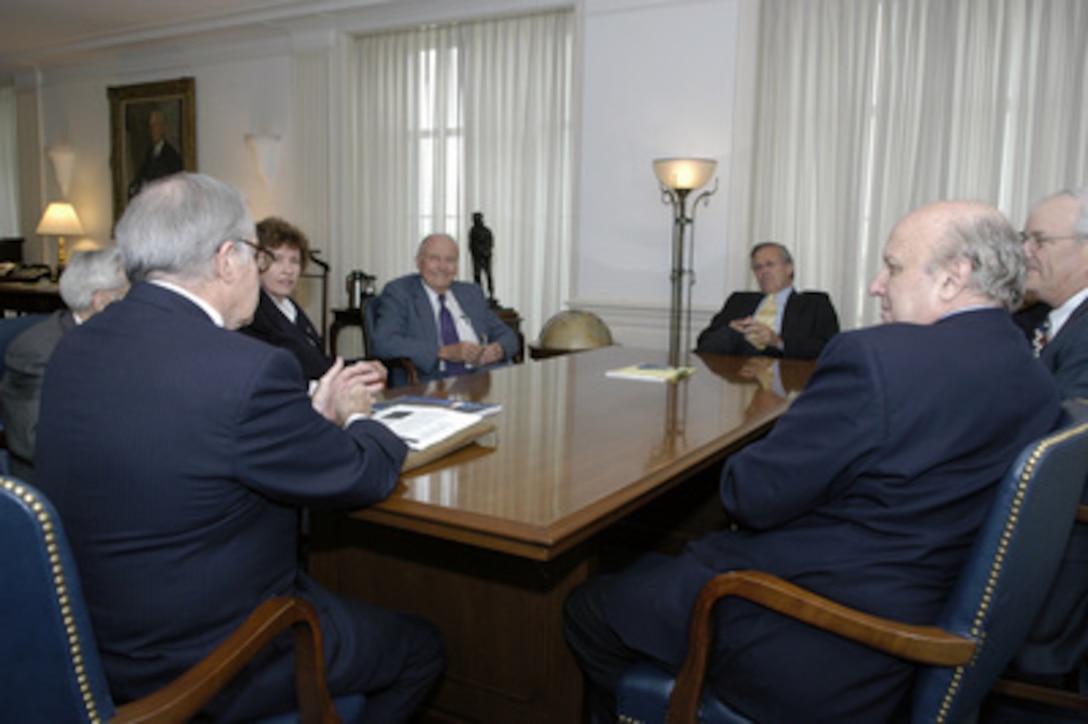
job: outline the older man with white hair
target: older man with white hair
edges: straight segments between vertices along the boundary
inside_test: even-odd
[[[1054,375],[1063,398],[1088,397],[1088,186],[1062,191],[1047,197],[1035,204],[1029,214],[1022,237],[1027,261],[1026,289],[1052,309],[1035,332],[1033,343],[1040,360]]]
[[[280,595],[302,596],[313,604],[321,620],[329,688],[334,696],[365,693],[367,721],[400,722],[410,717],[444,668],[440,634],[425,620],[333,595],[302,571],[297,557],[299,506],[357,509],[382,500],[396,487],[407,448],[388,428],[368,418],[372,392],[383,386],[382,370],[364,363],[348,366],[338,360],[308,397],[302,368],[293,353],[235,332],[252,318],[258,302],[259,273],[272,259],[255,241],[256,228],[238,189],[208,176],[184,173],[153,182],[130,202],[115,231],[134,285],[127,297],[66,337],[56,350],[44,384],[38,444],[38,484],[58,509],[73,547],[111,692],[120,703],[144,696],[179,675],[227,637],[263,600]],[[295,708],[291,649],[277,647],[249,669],[245,680],[217,697],[202,716],[215,721],[249,721]]]
[[[115,247],[72,252],[59,281],[59,293],[66,306],[18,335],[6,349],[4,374],[0,384],[0,397],[5,433],[13,474],[28,482],[33,482],[33,466],[42,382],[47,364],[61,338],[73,329],[104,309],[109,304],[123,297],[129,288],[122,252]]]

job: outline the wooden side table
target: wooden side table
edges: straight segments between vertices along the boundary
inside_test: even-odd
[[[362,331],[364,352],[364,356],[369,355],[369,341],[364,323],[363,308],[358,308],[332,309],[333,320],[328,335],[330,354],[334,359],[338,354],[338,339],[340,331],[348,327],[359,327]]]

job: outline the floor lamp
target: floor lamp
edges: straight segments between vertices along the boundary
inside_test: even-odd
[[[694,213],[700,202],[709,204],[709,197],[717,191],[717,186],[696,196],[691,206],[692,215],[688,217],[687,206],[688,195],[706,184],[715,171],[717,162],[712,159],[693,159],[668,158],[654,160],[653,165],[655,174],[660,182],[663,203],[671,205],[673,211],[672,262],[671,282],[672,296],[670,309],[669,354],[668,360],[671,366],[678,366],[680,362],[680,340],[681,322],[684,308],[682,282],[684,276],[691,271],[684,268],[684,246],[687,236],[686,229],[694,226]]]

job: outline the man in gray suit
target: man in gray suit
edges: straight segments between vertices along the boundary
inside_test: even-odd
[[[1052,308],[1035,334],[1034,346],[1041,361],[1054,375],[1063,399],[1088,396],[1088,186],[1059,192],[1036,203],[1029,214],[1023,234],[1024,248],[1027,258],[1026,291]]]
[[[129,287],[121,251],[113,247],[72,253],[59,282],[59,292],[68,309],[58,311],[23,332],[12,341],[5,352],[5,369],[0,385],[0,402],[8,447],[12,460],[12,474],[32,483],[34,454],[41,388],[46,366],[58,342],[68,332],[125,295]]]
[[[445,234],[433,234],[424,238],[417,253],[416,262],[419,273],[403,276],[386,284],[378,300],[379,304],[372,335],[373,355],[381,359],[410,358],[422,381],[464,373],[513,358],[521,347],[518,337],[493,311],[478,284],[455,281],[458,267],[459,249],[453,238]]]

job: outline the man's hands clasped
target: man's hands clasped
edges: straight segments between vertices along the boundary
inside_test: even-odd
[[[320,379],[312,395],[312,404],[315,410],[331,421],[339,425],[344,425],[351,416],[356,414],[369,415],[376,394],[384,389],[387,376],[387,369],[379,361],[360,361],[346,366],[343,359],[338,357],[333,365]]]
[[[481,367],[501,361],[504,356],[504,350],[500,344],[494,343],[483,345],[468,341],[462,341],[455,344],[446,345],[441,348],[439,354],[440,359],[451,362],[460,362],[475,367]]]

